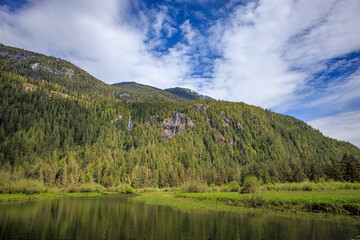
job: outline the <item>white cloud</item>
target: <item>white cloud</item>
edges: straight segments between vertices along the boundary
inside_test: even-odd
[[[326,117],[314,120],[307,122],[313,127],[319,129],[326,135],[336,139],[341,140],[348,141],[360,147],[360,110],[356,111],[353,111],[339,114],[335,116]]]
[[[332,108],[332,114],[359,109],[350,106],[359,98],[360,84],[360,74],[359,69],[350,76],[333,78],[326,82],[321,79],[313,79],[312,75],[320,71],[332,71],[337,68],[347,68],[351,63],[342,59],[331,66],[327,65],[328,60],[360,49],[360,0],[266,0],[254,1],[230,0],[223,9],[217,9],[206,18],[197,13],[198,19],[205,19],[214,24],[205,35],[202,23],[198,29],[187,19],[175,21],[176,10],[164,6],[151,9],[144,7],[138,1],[124,0],[109,0],[105,1],[89,0],[30,0],[24,8],[11,12],[5,7],[0,7],[0,39],[1,43],[67,59],[107,83],[133,81],[162,88],[178,86],[189,87],[214,98],[245,102],[282,112],[292,108]],[[325,123],[344,117],[339,113],[336,117],[314,120],[322,131],[328,132],[331,125]],[[179,31],[181,38],[167,50],[166,41]],[[196,0],[201,4],[211,4],[214,0]],[[359,133],[353,132],[353,139],[358,142]],[[349,119],[353,118],[358,120],[358,114],[349,114]],[[135,14],[129,8],[138,3]],[[215,21],[211,16],[223,16],[228,15]],[[317,89],[319,82],[322,86],[321,90]],[[190,3],[191,0],[177,0]]]
[[[191,25],[189,20],[186,20],[180,27],[180,28],[182,31],[186,39],[189,44],[193,44],[194,43],[194,39],[197,34],[193,29]]]
[[[325,59],[333,58],[360,49],[360,28],[358,23],[360,22],[360,16],[358,13],[360,10],[360,2],[357,0],[332,1],[324,0],[322,1],[316,1],[322,4],[321,5],[313,6],[323,10],[318,13],[318,19],[311,24],[311,31],[306,31],[292,43],[289,46],[291,50],[287,55],[287,59],[295,61],[299,64],[307,65],[319,62]],[[313,2],[306,1],[313,5]],[[309,7],[303,10],[309,10]]]
[[[349,102],[357,98],[360,98],[360,66],[358,70],[353,73],[348,77],[344,80],[341,76],[335,80],[327,85],[325,89],[323,89],[316,94],[317,99],[306,104],[306,107],[315,107],[319,106],[331,108],[340,111],[345,106],[349,104]]]
[[[153,54],[151,45],[146,45],[147,31],[152,28],[159,36],[162,28],[166,28],[167,33],[171,36],[171,28],[165,24],[165,20],[169,22],[165,9],[156,16],[156,21],[152,24],[145,15],[140,18],[129,21],[133,16],[128,14],[129,10],[129,1],[123,1],[109,0],[105,1],[87,0],[71,1],[43,0],[30,2],[26,7],[13,13],[8,12],[5,8],[0,8],[0,41],[5,44],[52,55],[60,53],[62,57],[85,69],[90,73],[108,83],[112,83],[124,81],[134,81],[163,88],[180,85],[184,77],[188,75],[191,69],[187,63],[188,59],[187,54],[188,49],[181,46],[177,46],[160,55]]]
[[[280,0],[278,1],[261,1],[257,3],[251,2],[244,6],[240,5],[228,19],[220,19],[218,24],[211,29],[213,37],[210,41],[223,57],[215,61],[212,89],[207,89],[207,93],[217,98],[245,102],[280,111],[284,111],[303,98],[296,93],[301,89],[306,88],[306,84],[313,72],[323,68],[322,62],[360,48],[360,37],[358,24],[360,20],[360,2],[356,0],[345,0],[341,1],[329,0],[318,0],[314,1],[300,0]],[[301,67],[307,71],[292,70]]]

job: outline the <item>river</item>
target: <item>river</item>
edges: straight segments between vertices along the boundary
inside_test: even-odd
[[[360,226],[356,225],[310,219],[302,219],[266,216],[255,216],[244,214],[226,212],[204,211],[190,211],[176,210],[168,207],[148,205],[134,202],[123,196],[105,196],[103,197],[71,198],[36,200],[24,202],[12,202],[0,203],[0,239],[103,239],[182,239],[186,240],[193,239],[257,239],[281,240],[332,239],[355,239],[360,240]]]

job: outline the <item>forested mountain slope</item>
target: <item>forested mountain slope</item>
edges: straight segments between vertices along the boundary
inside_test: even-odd
[[[135,83],[121,83],[113,85],[109,85],[95,78],[83,70],[64,60],[58,58],[50,57],[36,53],[10,47],[5,46],[0,44],[0,68],[1,72],[11,72],[26,77],[27,88],[32,89],[40,86],[56,94],[61,94],[65,97],[74,97],[82,100],[116,99],[130,101],[173,101],[184,102],[186,99],[156,88]]]
[[[322,178],[341,179],[345,173],[338,169],[339,163],[344,153],[359,159],[360,150],[352,144],[324,137],[321,133],[300,120],[242,103],[208,100],[186,101],[164,95],[156,95],[159,90],[149,91],[157,97],[147,98],[144,89],[131,100],[122,97],[126,87],[108,85],[92,77],[84,71],[63,60],[0,45],[0,168],[4,171],[15,172],[26,178],[39,179],[50,185],[67,186],[79,183],[95,182],[107,186],[128,183],[135,187],[154,186],[162,187],[177,186],[187,180],[200,178],[210,184],[221,184],[234,180],[240,181],[245,176],[251,174],[258,176],[265,182],[315,180]],[[136,86],[132,85],[128,94],[136,94]],[[356,159],[355,166],[359,163]]]

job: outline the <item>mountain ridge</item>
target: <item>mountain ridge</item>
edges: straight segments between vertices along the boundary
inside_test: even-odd
[[[255,175],[264,182],[302,181],[306,179],[317,181],[323,178],[335,180],[342,175],[335,174],[342,155],[347,154],[359,159],[360,149],[349,143],[328,138],[301,120],[247,104],[213,100],[209,99],[188,101],[165,91],[148,86],[131,83],[120,84],[113,86],[104,83],[67,61],[39,54],[28,55],[27,51],[0,45],[0,171],[20,172],[23,177],[38,179],[52,186],[69,186],[81,183],[98,183],[108,187],[127,182],[134,187],[157,187],[178,186],[185,181],[200,179],[210,184],[221,185],[234,180],[239,182],[249,175]],[[120,95],[125,93],[130,96],[124,99]]]
[[[166,91],[178,96],[185,98],[189,100],[207,100],[205,99],[213,100],[213,98],[209,96],[203,95],[200,94],[193,90],[188,88],[177,87],[173,88],[168,88],[163,90]]]

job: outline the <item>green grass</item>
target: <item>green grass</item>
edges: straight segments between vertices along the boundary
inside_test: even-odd
[[[313,191],[334,190],[351,189],[355,190],[359,190],[360,188],[360,182],[351,182],[327,181],[313,182],[305,181],[303,182],[297,183],[291,182],[293,183],[287,183],[289,182],[283,183],[267,184],[262,187],[265,189],[271,191]]]
[[[83,197],[98,196],[103,195],[102,193],[92,192],[88,192],[86,193],[49,193],[29,194],[20,193],[16,194],[0,194],[0,201],[21,201],[25,200],[42,199],[52,199],[64,197]]]
[[[360,203],[360,190],[345,190],[331,191],[327,190],[327,191],[316,192],[298,191],[266,191],[262,193],[262,198],[264,202],[289,202],[320,203],[335,204],[356,203]],[[195,199],[215,201],[224,201],[228,200],[241,202],[247,199],[251,194],[241,194],[230,192],[220,192],[216,193],[180,193],[175,195],[178,197],[193,198]]]
[[[251,194],[241,194],[229,192],[205,193],[184,193],[162,192],[146,192],[136,197],[132,198],[135,201],[156,205],[163,205],[178,209],[187,210],[209,210],[235,212],[247,214],[256,214],[264,216],[281,216],[288,217],[313,218],[322,220],[341,221],[348,221],[360,224],[359,210],[360,204],[360,190],[339,190],[335,191],[310,192],[308,191],[266,191],[257,199],[258,203],[253,208],[248,204],[253,195]]]
[[[322,191],[266,191],[256,196],[256,203],[251,205],[254,207],[290,209],[300,211],[321,212],[350,215],[360,215],[360,190],[339,190],[335,191],[326,190]],[[249,203],[254,199],[254,194],[222,193],[203,193],[199,194],[189,193],[176,194],[177,197],[188,198],[199,200],[205,200],[211,202],[220,202],[236,206],[249,207]]]

